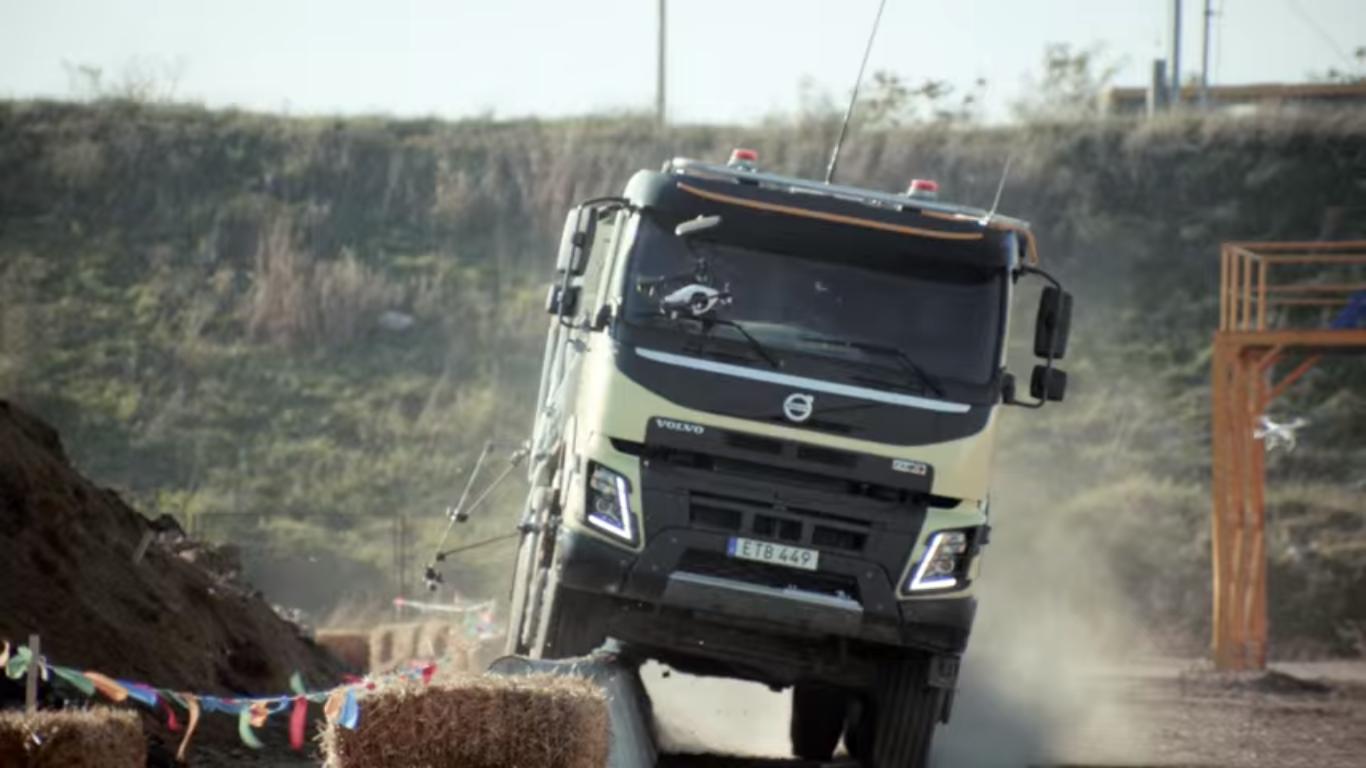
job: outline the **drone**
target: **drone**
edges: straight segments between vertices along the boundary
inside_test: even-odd
[[[1296,431],[1309,423],[1306,419],[1297,417],[1287,422],[1279,423],[1266,416],[1261,416],[1259,422],[1259,426],[1254,429],[1254,438],[1264,440],[1267,451],[1276,450],[1283,447],[1289,452],[1294,450],[1297,444]]]

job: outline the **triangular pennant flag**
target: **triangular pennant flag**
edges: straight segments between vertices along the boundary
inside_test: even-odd
[[[114,702],[123,702],[129,697],[128,691],[115,681],[98,672],[86,671],[83,675],[88,678],[99,692]]]
[[[331,692],[324,705],[324,714],[328,723],[335,723],[340,715],[342,710],[346,693],[346,689],[339,688]]]
[[[161,700],[161,708],[166,717],[166,725],[168,730],[173,733],[177,733],[182,730],[174,711],[166,697]]]
[[[260,728],[264,726],[271,712],[267,702],[265,700],[252,702],[247,709],[250,713],[250,717],[251,725],[255,728]]]
[[[186,699],[180,694],[178,692],[166,690],[161,693],[182,708],[187,710],[189,709],[189,705]]]
[[[116,679],[114,682],[124,688],[127,693],[127,696],[152,709],[156,709],[157,701],[158,697],[154,689],[144,684]]]
[[[297,695],[304,695],[306,692],[300,673],[296,671],[290,677],[289,683],[291,691]]]
[[[191,694],[181,694],[188,712],[188,721],[187,728],[177,752],[177,762],[184,763],[189,743],[197,727],[200,716],[200,707],[198,699]]]
[[[11,679],[17,680],[23,677],[27,674],[31,653],[27,647],[20,646],[11,656],[7,661],[5,667],[5,675]]]
[[[421,671],[421,678],[424,685],[430,683],[437,670],[437,664],[434,662],[424,666]]]
[[[307,716],[307,697],[299,696],[293,700],[293,709],[290,716],[289,737],[291,748],[300,752],[304,746],[305,733]]]
[[[244,744],[253,749],[260,749],[264,746],[259,740],[253,732],[251,727],[252,713],[250,707],[242,707],[239,711],[238,733],[240,738]]]
[[[355,689],[348,689],[340,717],[340,724],[344,727],[350,730],[355,730],[358,724],[359,718],[359,710]]]
[[[56,676],[78,690],[87,697],[93,696],[96,691],[96,687],[92,681],[78,671],[62,667],[55,666],[50,668]]]

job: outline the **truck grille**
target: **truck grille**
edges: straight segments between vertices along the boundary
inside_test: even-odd
[[[868,521],[814,510],[781,506],[754,500],[693,491],[689,495],[690,521],[693,527],[748,534],[764,539],[824,549],[832,549],[855,553],[862,552],[866,546],[871,525]]]

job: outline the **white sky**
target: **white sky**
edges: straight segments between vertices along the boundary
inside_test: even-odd
[[[0,97],[70,96],[73,89],[62,62],[96,65],[114,80],[134,61],[151,70],[180,70],[178,98],[296,114],[377,112],[400,115],[557,115],[653,108],[655,0],[239,0],[0,0]],[[803,76],[835,94],[847,94],[878,0],[670,0],[670,117],[677,121],[753,120],[771,112],[795,110]],[[1170,0],[890,0],[868,70],[889,69],[916,81],[935,77],[966,86],[979,76],[991,83],[987,101],[996,115],[1021,91],[1023,75],[1036,71],[1046,42],[1102,43],[1125,64],[1120,81],[1138,86],[1146,81],[1152,57],[1165,56]],[[1216,82],[1300,80],[1310,71],[1351,68],[1354,50],[1366,44],[1366,0],[1214,0],[1219,15],[1213,61]],[[1203,0],[1186,0],[1185,71],[1198,69]]]

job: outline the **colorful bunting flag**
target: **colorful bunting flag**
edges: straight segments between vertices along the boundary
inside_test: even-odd
[[[52,671],[59,679],[64,681],[88,697],[92,696],[96,693],[96,688],[93,682],[87,677],[79,672],[62,667],[53,666]]]
[[[347,689],[339,723],[344,727],[350,730],[355,730],[358,724],[359,716],[358,704],[354,688]]]
[[[27,674],[31,654],[27,647],[21,646],[7,660],[5,666],[5,672],[8,678],[16,680],[22,678]]]
[[[307,698],[301,695],[293,699],[293,709],[290,716],[289,737],[291,748],[297,751],[303,750],[307,716]]]
[[[128,697],[128,691],[114,680],[98,672],[87,671],[83,673],[100,693],[116,703],[125,701]]]
[[[252,716],[251,709],[247,707],[239,707],[238,728],[239,736],[242,742],[252,749],[260,749],[264,746],[252,731]]]
[[[197,697],[191,694],[182,694],[183,700],[187,707],[188,715],[188,722],[186,731],[177,752],[177,761],[184,763],[187,749],[191,739],[197,727],[200,716],[200,705]]]

